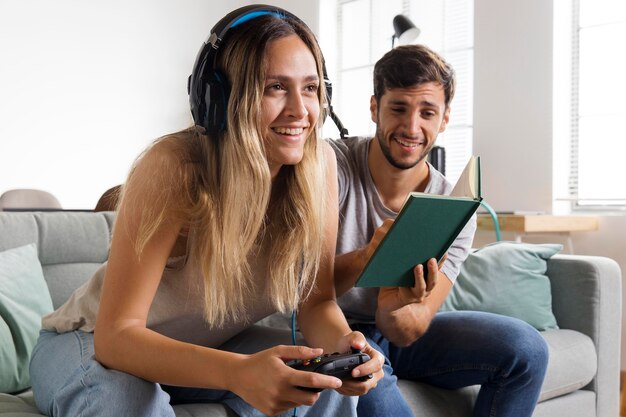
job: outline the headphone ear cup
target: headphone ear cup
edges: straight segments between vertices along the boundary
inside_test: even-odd
[[[220,71],[216,70],[209,74],[209,78],[206,82],[204,101],[207,110],[204,112],[202,125],[206,128],[207,132],[216,135],[226,129],[228,99],[229,99],[230,90],[228,82],[225,76]]]

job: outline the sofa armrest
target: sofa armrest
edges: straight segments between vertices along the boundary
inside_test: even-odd
[[[621,272],[617,262],[605,257],[573,255],[558,255],[551,258],[548,262],[547,274],[551,281],[552,301],[552,308],[560,328],[576,330],[590,337],[596,346],[598,362],[597,375],[585,389],[595,390],[597,397],[597,416],[611,416],[618,415],[619,403],[619,384],[622,298],[621,287]]]

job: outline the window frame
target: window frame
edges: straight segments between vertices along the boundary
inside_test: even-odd
[[[571,21],[570,64],[571,83],[570,88],[569,135],[569,165],[567,181],[567,191],[568,197],[555,199],[569,201],[570,212],[621,213],[626,212],[626,198],[587,198],[581,197],[579,187],[581,175],[580,169],[580,148],[581,144],[580,129],[580,122],[583,117],[592,117],[588,115],[581,115],[580,110],[581,105],[580,96],[580,70],[581,66],[580,45],[580,31],[586,29],[581,23],[580,0],[572,0],[570,14]],[[609,116],[609,111],[598,115],[604,117]],[[613,205],[611,201],[621,202]],[[594,182],[602,178],[593,178]],[[555,72],[554,79],[559,76]],[[605,24],[614,24],[614,22]],[[626,24],[625,20],[622,24]]]

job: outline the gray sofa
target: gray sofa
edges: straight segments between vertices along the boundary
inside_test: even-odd
[[[570,255],[557,255],[549,260],[547,273],[551,281],[553,298],[553,310],[561,329],[542,332],[550,347],[550,359],[548,372],[534,416],[601,417],[618,417],[621,298],[621,273],[616,263],[608,258]],[[52,212],[0,212],[0,251],[36,242],[39,257],[55,308],[61,305],[78,285],[90,277],[99,265],[106,260],[114,213]],[[401,380],[401,388],[417,416],[437,417],[470,416],[473,402],[478,389],[474,387],[452,391],[440,389],[419,383]],[[40,416],[33,402],[32,393],[27,391],[16,395],[0,394],[0,417]],[[176,416],[233,416],[233,412],[220,405],[210,404],[191,404],[175,406]]]

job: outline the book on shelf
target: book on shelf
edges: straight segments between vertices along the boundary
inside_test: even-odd
[[[440,261],[459,234],[475,213],[480,205],[481,199],[481,184],[480,157],[472,156],[460,176],[450,195],[441,195],[413,192],[408,195],[394,222],[368,261],[356,282],[355,287],[414,287],[414,267],[419,264],[424,265],[424,275],[428,274],[426,264],[430,257]]]

